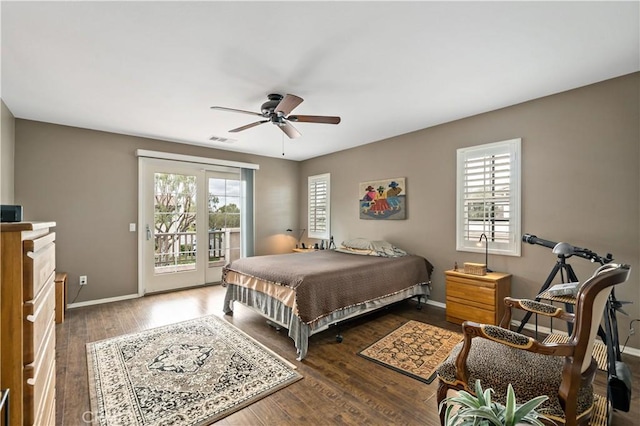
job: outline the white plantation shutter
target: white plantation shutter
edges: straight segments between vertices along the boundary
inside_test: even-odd
[[[490,253],[520,256],[520,164],[521,138],[506,141],[459,149],[457,151],[457,250],[484,252],[484,242],[479,244],[480,236],[484,233],[487,237]]]
[[[308,177],[308,222],[307,233],[309,238],[329,239],[330,235],[330,174],[317,175]]]

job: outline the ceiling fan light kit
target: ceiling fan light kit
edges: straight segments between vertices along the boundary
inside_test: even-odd
[[[300,132],[289,123],[292,122],[299,122],[329,124],[337,124],[341,121],[340,117],[332,116],[298,115],[292,116],[288,115],[299,105],[303,102],[303,98],[290,94],[283,96],[279,94],[268,94],[268,101],[264,102],[261,107],[261,113],[219,106],[212,106],[211,109],[248,114],[262,117],[263,119],[240,127],[229,130],[229,132],[234,133],[240,132],[265,123],[270,122],[280,128],[289,138],[293,139],[301,136]]]

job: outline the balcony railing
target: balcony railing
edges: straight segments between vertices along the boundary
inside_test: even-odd
[[[190,269],[189,266],[195,264],[197,248],[196,243],[196,232],[179,232],[177,233],[155,233],[155,260],[154,264],[156,269],[184,265],[186,269]],[[209,231],[208,236],[208,248],[207,253],[208,261],[223,264],[235,257],[230,253],[238,251],[230,248],[239,245],[240,228],[229,228],[227,229]]]

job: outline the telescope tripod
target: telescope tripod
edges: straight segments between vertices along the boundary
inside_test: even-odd
[[[547,290],[559,272],[560,272],[561,283],[573,282],[577,282],[579,281],[570,264],[566,263],[566,255],[559,255],[558,260],[538,293],[538,295]],[[529,320],[532,314],[531,312],[527,312],[516,331],[520,333]],[[566,312],[573,313],[573,305],[565,302],[565,308]],[[572,324],[568,323],[568,329],[569,335],[572,331]],[[539,301],[542,299],[537,296],[534,301]],[[565,281],[565,273],[566,277],[567,281]]]
[[[607,394],[607,426],[611,419],[611,409],[618,409],[628,412],[631,399],[630,394],[630,386],[631,374],[627,366],[622,362],[617,322],[617,311],[627,315],[622,308],[623,305],[631,302],[618,301],[615,296],[615,289],[612,288],[607,300],[604,312],[604,326],[599,324],[597,333],[607,347],[607,363],[606,368],[608,377]],[[522,240],[530,244],[536,244],[553,249],[553,253],[559,255],[556,264],[534,300],[541,301],[540,294],[546,291],[560,271],[562,283],[579,281],[571,266],[565,260],[573,255],[604,265],[613,260],[613,256],[609,253],[604,257],[598,255],[590,250],[569,245],[565,243],[559,243],[539,238],[534,235],[525,234]],[[532,313],[527,311],[517,330],[520,333],[531,317]],[[573,303],[565,303],[565,312],[574,313]],[[571,335],[573,331],[573,323],[567,322],[568,333]],[[536,339],[537,337],[537,316],[536,318]]]
[[[622,309],[622,305],[631,302],[621,302],[616,299],[615,294],[615,289],[612,290],[607,300],[604,315],[604,328],[601,323],[598,328],[598,335],[606,345],[607,351],[607,371],[609,380],[617,375],[617,364],[622,362],[620,347],[616,312],[619,311],[626,314]],[[536,301],[541,301],[539,295],[548,289],[559,271],[562,283],[579,281],[570,264],[566,263],[566,256],[559,255],[558,260],[535,298]],[[609,385],[607,388],[607,424],[609,424],[609,415],[611,407],[629,412],[629,408],[627,399],[618,395],[613,395]],[[517,332],[520,333],[529,320],[532,314],[531,312],[527,312],[521,322]],[[574,311],[572,303],[565,303],[565,311],[571,313]],[[567,324],[568,334],[571,334],[573,330],[573,324],[569,322]],[[536,325],[536,339],[537,337],[537,323]]]

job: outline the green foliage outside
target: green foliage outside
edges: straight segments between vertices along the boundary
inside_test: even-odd
[[[195,259],[195,243],[197,200],[197,188],[195,176],[177,174],[155,173],[154,209],[155,217],[154,223],[156,266],[164,265],[193,263]],[[240,227],[240,210],[237,204],[232,203],[225,205],[219,206],[220,200],[218,196],[209,194],[207,202],[209,209],[208,230],[213,231]],[[211,235],[210,248],[223,248],[223,233],[215,233]],[[218,260],[223,251],[219,250],[209,256],[210,260]],[[178,242],[180,252],[176,255],[173,248]]]
[[[240,208],[235,204],[228,204],[210,210],[209,219],[209,230],[216,230],[230,228],[236,228],[240,227]]]

